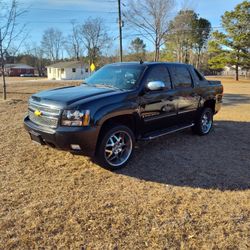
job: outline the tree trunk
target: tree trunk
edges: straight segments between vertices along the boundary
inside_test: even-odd
[[[155,44],[155,51],[154,60],[155,62],[159,61],[160,51],[160,46],[157,38],[156,37]]]
[[[239,65],[237,61],[235,71],[235,80],[238,81],[239,81]]]
[[[2,63],[1,67],[2,65],[1,69],[2,67],[2,72],[3,86],[3,98],[5,101],[7,97],[6,90],[6,81],[5,77],[4,64]]]
[[[236,60],[237,58],[236,62],[235,75],[235,80],[238,81],[239,81],[239,62],[240,58],[239,54],[240,50],[236,51],[239,53],[237,53],[237,57]]]
[[[197,68],[199,71],[200,67],[200,59],[201,55],[201,51],[199,48],[197,58]]]
[[[1,65],[2,76],[3,82],[3,98],[5,101],[7,97],[6,90],[6,83],[5,74],[4,59],[3,47],[1,46],[3,46],[2,41],[3,43],[2,38],[2,33],[0,28],[0,49]]]

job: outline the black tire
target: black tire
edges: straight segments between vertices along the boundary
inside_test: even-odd
[[[195,124],[192,128],[192,129],[194,133],[199,135],[202,136],[209,134],[213,126],[213,118],[214,114],[212,109],[207,107],[207,108],[202,109],[202,110],[198,115],[196,119]],[[207,116],[207,122],[205,125],[205,116]],[[206,126],[208,127],[205,127]]]
[[[135,138],[134,134],[131,129],[126,126],[122,125],[116,125],[112,128],[108,128],[103,134],[99,141],[99,144],[97,149],[96,158],[97,162],[103,167],[112,170],[116,170],[125,167],[131,158],[133,154],[135,142]],[[114,139],[119,138],[119,142]],[[116,144],[113,146],[108,146],[112,144]],[[114,159],[112,162],[112,157]]]

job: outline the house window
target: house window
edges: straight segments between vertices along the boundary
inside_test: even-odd
[[[61,74],[64,74],[64,68],[61,68]]]
[[[51,68],[49,68],[49,72],[51,75]]]
[[[87,67],[85,70],[85,73],[88,73],[89,71],[89,69]]]
[[[76,68],[72,68],[72,72],[75,73],[76,72]]]

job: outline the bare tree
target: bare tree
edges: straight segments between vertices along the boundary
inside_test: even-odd
[[[34,65],[36,68],[38,72],[39,76],[44,76],[45,66],[46,68],[46,62],[47,64],[49,60],[44,58],[44,52],[43,48],[38,46],[34,46],[33,50],[32,51],[32,55],[34,56],[35,60],[35,65]]]
[[[80,27],[80,26],[75,24],[75,22],[71,21],[72,27],[71,34],[67,36],[67,41],[65,41],[65,48],[69,56],[78,60],[79,61],[81,56],[83,56],[84,49],[84,45],[81,41],[81,36],[79,31]]]
[[[25,11],[19,9],[18,1],[16,0],[8,0],[4,1],[0,1],[1,6],[0,13],[0,52],[1,70],[3,81],[3,99],[6,100],[7,96],[6,89],[5,68],[5,58],[11,45],[12,45],[14,41],[17,41],[21,34],[22,34],[24,30],[24,26],[25,25],[21,26],[17,23],[17,18],[22,15]],[[21,48],[20,47],[21,42],[17,47],[17,48]],[[22,39],[21,43],[24,40]]]
[[[87,50],[88,55],[89,63],[90,64],[97,61],[98,58],[101,54],[104,49],[110,46],[111,43],[111,39],[108,35],[106,28],[102,19],[100,18],[88,18],[83,25],[79,26],[79,30],[80,38],[84,45]]]
[[[154,60],[157,61],[160,59],[160,48],[164,43],[164,38],[168,31],[169,24],[171,13],[175,6],[175,0],[144,0],[138,1],[132,0],[129,4],[128,9],[124,14],[127,21],[128,22],[139,31],[141,35],[154,44],[155,49],[155,53]]]
[[[45,30],[43,35],[41,45],[43,49],[46,56],[54,62],[59,60],[62,49],[64,44],[64,40],[62,32],[59,30],[54,28],[50,28],[46,30]]]

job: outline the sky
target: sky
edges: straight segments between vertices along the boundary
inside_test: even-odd
[[[26,14],[19,18],[19,23],[26,24],[26,29],[29,34],[25,44],[40,44],[43,33],[47,28],[54,27],[59,29],[66,35],[70,32],[72,19],[77,23],[82,23],[87,17],[102,17],[109,32],[109,33],[114,39],[113,44],[115,49],[118,48],[118,28],[117,21],[118,13],[117,0],[19,0],[23,8],[27,9]],[[224,12],[232,10],[235,6],[244,0],[176,0],[177,5],[173,13],[173,17],[181,7],[185,6],[190,7],[202,17],[209,20],[214,28],[221,29],[220,19]],[[131,40],[135,38],[132,31],[128,29],[128,25],[126,23],[123,31],[124,35],[124,48],[128,49]],[[147,42],[147,49],[152,50],[152,45]],[[127,0],[121,0],[123,4],[122,7],[125,8]]]

